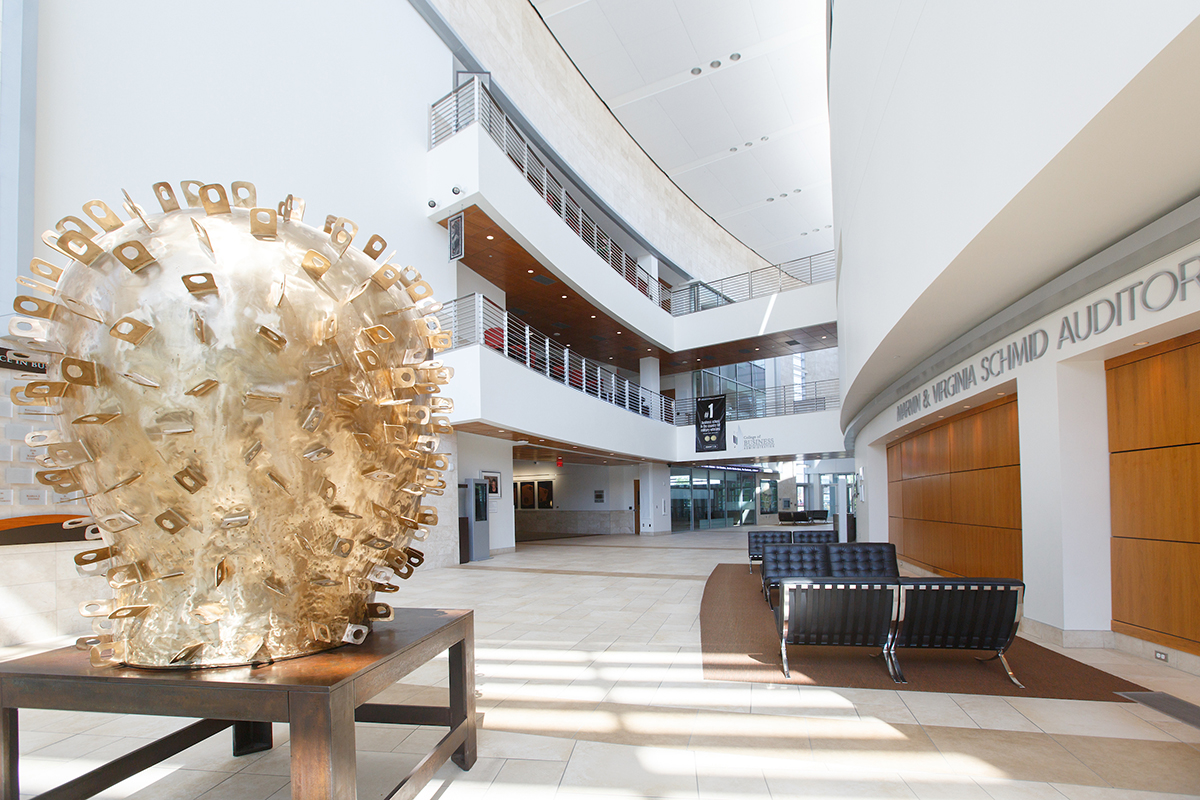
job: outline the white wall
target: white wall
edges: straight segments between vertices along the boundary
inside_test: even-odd
[[[458,442],[457,462],[459,483],[468,478],[481,478],[481,470],[501,472],[501,496],[489,498],[489,525],[490,547],[493,552],[507,552],[515,547],[515,532],[512,490],[514,463],[512,457],[512,441],[459,432],[456,435]]]
[[[834,210],[840,262],[839,321],[844,425],[880,390],[944,344],[1064,270],[1195,194],[1198,165],[1192,134],[1200,98],[1194,86],[1197,31],[1172,42],[1198,15],[1195,2],[1169,0],[1133,7],[1119,2],[1017,0],[1004,3],[965,3],[954,0],[838,0],[834,14],[830,75]],[[1133,80],[1145,67],[1155,80]]]
[[[464,264],[457,263],[457,284],[454,297],[462,297],[474,293],[479,294],[490,300],[502,309],[506,307],[506,293],[501,289],[480,275]]]

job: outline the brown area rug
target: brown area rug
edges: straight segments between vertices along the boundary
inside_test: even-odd
[[[998,660],[979,663],[971,651],[900,649],[897,654],[908,684],[893,683],[881,658],[872,658],[872,648],[791,646],[788,650],[791,678],[783,677],[774,613],[762,597],[760,576],[742,564],[719,564],[707,579],[700,609],[702,661],[705,679],[855,688],[1130,702],[1115,693],[1145,691],[1144,688],[1018,637],[1006,655],[1024,690],[1012,684]]]

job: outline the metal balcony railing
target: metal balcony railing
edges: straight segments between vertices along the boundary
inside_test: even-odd
[[[831,280],[836,277],[836,258],[833,250],[781,264],[713,281],[689,283],[672,290],[670,309],[672,316],[680,316]]]
[[[430,147],[434,147],[464,128],[478,121],[494,142],[505,152],[512,164],[522,172],[530,185],[577,236],[629,283],[661,308],[669,312],[671,305],[671,290],[653,277],[614,241],[580,206],[545,167],[530,144],[477,79],[473,77],[457,89],[432,105],[430,113]]]
[[[837,379],[830,379],[759,390],[751,390],[726,394],[726,420],[731,421],[807,413],[834,409],[840,407],[839,383]],[[676,406],[674,418],[676,426],[689,426],[695,423],[695,401],[680,400]]]
[[[472,78],[433,104],[430,110],[430,148],[434,147],[477,121],[526,178],[529,184],[577,236],[629,283],[658,306],[674,317],[832,279],[837,275],[833,251],[714,281],[690,283],[674,290],[647,272],[589,216],[545,167],[528,141],[476,77]]]
[[[480,294],[471,294],[445,304],[437,315],[442,329],[452,333],[452,349],[481,344],[494,350],[557,382],[571,387],[602,401],[669,424],[675,424],[674,403],[672,399],[645,388],[588,359],[578,356],[546,335],[530,327]]]

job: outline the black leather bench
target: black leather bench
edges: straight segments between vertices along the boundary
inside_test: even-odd
[[[832,530],[812,531],[797,530],[792,532],[792,543],[799,543],[814,544],[821,543],[825,544],[838,542],[838,536],[837,532]]]
[[[785,578],[900,578],[895,546],[889,542],[835,543],[825,543],[764,544],[761,572],[764,596],[770,603],[772,590]]]
[[[761,562],[763,558],[763,549],[765,544],[791,543],[793,531],[773,531],[753,530],[748,532],[748,552],[751,572],[755,562]]]
[[[1023,689],[1004,656],[1016,635],[1022,615],[1024,583],[1009,579],[897,578],[888,579],[811,577],[787,577],[779,581],[780,602],[775,612],[784,674],[789,677],[787,645],[837,645],[879,647],[893,681],[906,684],[896,652],[901,648],[925,647],[991,651],[993,656],[979,661],[999,659],[1013,683]]]

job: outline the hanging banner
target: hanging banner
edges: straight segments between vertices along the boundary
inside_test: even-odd
[[[464,258],[465,251],[464,222],[464,215],[460,213],[449,219],[448,223],[449,241],[449,260],[453,261]]]
[[[695,420],[696,452],[726,451],[726,399],[724,395],[716,396],[697,398]]]

